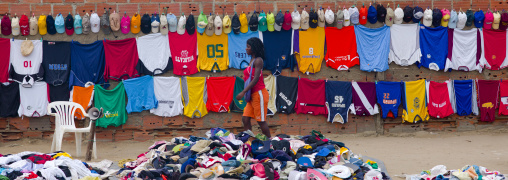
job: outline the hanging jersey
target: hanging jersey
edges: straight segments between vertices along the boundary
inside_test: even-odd
[[[49,103],[48,100],[48,91],[47,83],[43,82],[35,82],[30,88],[24,87],[19,83],[20,105],[18,111],[19,116],[36,117],[41,117],[47,115],[47,107]]]
[[[171,56],[173,61],[173,73],[176,75],[191,75],[199,72],[197,65],[197,33],[190,35],[186,32],[181,35],[175,32],[169,32],[168,35],[170,47]]]
[[[104,40],[105,61],[106,63],[104,73],[104,77],[106,81],[109,79],[120,80],[138,77],[140,75],[136,69],[137,64],[139,60],[138,52],[135,38],[129,38],[121,40]]]
[[[140,112],[144,110],[148,110],[153,109],[158,107],[158,101],[154,93],[154,82],[152,76],[146,75],[141,77],[125,80],[123,82],[127,96],[128,100],[126,108],[128,113],[135,112]]]
[[[272,75],[270,75],[264,78],[265,89],[266,88],[267,90],[269,95],[269,99],[267,107],[267,115],[275,115],[276,111],[277,113],[276,102],[277,93],[276,88],[276,77]]]
[[[327,66],[340,71],[347,70],[352,67],[360,64],[358,55],[357,51],[357,47],[356,38],[353,26],[347,26],[340,29],[333,27],[326,27],[325,31],[326,37],[326,46],[327,50],[325,58],[326,64]]]
[[[266,31],[262,33],[265,52],[264,69],[269,70],[274,74],[279,75],[282,71],[282,69],[290,68],[292,71],[296,63],[293,55],[293,51],[292,47],[293,47],[292,31],[280,30],[282,31],[277,31],[269,32],[271,31]]]
[[[476,115],[478,115],[477,97],[476,87],[476,83],[472,80],[454,80],[453,83],[454,94],[456,107],[456,113],[460,116],[466,116],[471,114],[472,113]]]
[[[500,102],[499,111],[499,115],[508,115],[508,81],[501,81],[500,84]]]
[[[394,118],[398,117],[398,109],[401,103],[402,95],[402,83],[400,82],[393,82],[381,81],[376,83],[376,87],[377,103],[381,106],[382,118],[385,119],[388,117],[390,117]]]
[[[100,84],[104,83],[104,72],[105,64],[104,49],[102,41],[97,41],[91,44],[82,44],[76,41],[71,41],[71,70],[69,78],[69,86],[79,86],[84,87],[87,82],[91,82],[95,84]]]
[[[291,42],[292,46],[291,49],[292,47],[291,54],[293,54],[295,52],[300,52],[299,45],[299,29],[297,29],[292,31],[292,39],[291,37],[292,44]]]
[[[0,38],[0,54],[2,54],[2,56],[0,56],[0,83],[3,83],[8,82],[9,75],[10,59],[10,39],[2,38]]]
[[[302,113],[316,115],[325,115],[328,113],[325,104],[326,100],[325,89],[325,80],[317,80],[313,81],[305,78],[301,78],[298,82],[298,93],[296,102],[295,109],[298,114]]]
[[[117,127],[121,125],[125,124],[127,119],[126,108],[125,90],[123,82],[120,82],[116,87],[111,90],[107,90],[99,85],[94,86],[94,103],[95,107],[99,109],[103,108],[103,117],[96,120],[96,126],[105,128],[111,126]]]
[[[427,97],[428,111],[430,116],[437,118],[444,118],[454,113],[453,106],[454,104],[451,98],[450,93],[452,91],[451,86],[451,84],[447,81],[440,83],[433,81],[427,81],[426,83]]]
[[[73,86],[70,94],[70,98],[69,101],[74,102],[79,104],[86,110],[91,107],[93,101],[94,91],[94,85],[89,85],[85,87],[75,86]],[[81,114],[81,111],[76,111],[74,116],[78,119],[82,119],[86,118]]]
[[[184,115],[191,118],[200,118],[204,116],[208,113],[205,102],[207,98],[206,85],[206,81],[205,77],[183,77],[182,80],[182,94],[184,102]]]
[[[33,48],[32,52],[27,56],[22,55],[21,50],[21,44],[26,40],[16,40],[10,41],[11,46],[10,47],[10,61],[9,80],[25,84],[29,83],[32,86],[33,82],[42,80],[44,72],[44,68],[41,68],[43,49],[41,40],[32,40]]]
[[[427,27],[423,25],[420,25],[420,46],[422,57],[420,63],[416,63],[420,69],[421,66],[437,71],[444,69],[448,51],[448,28],[441,26],[433,28]]]
[[[171,117],[177,116],[183,114],[182,93],[181,89],[180,78],[176,77],[153,77],[154,85],[154,90],[155,96],[158,101],[158,105],[157,108],[151,109],[150,112],[158,116]]]
[[[480,61],[480,66],[487,69],[494,70],[499,70],[507,66],[508,66],[508,61],[505,60],[507,56],[506,57],[507,45],[507,31],[503,30],[497,30],[483,29],[481,34],[482,38],[481,45],[482,43],[482,53]]]
[[[57,42],[51,41],[43,41],[43,57],[42,66],[44,69],[44,80],[50,85],[57,86],[67,84],[70,71],[71,55],[71,51],[70,42],[58,41]]]
[[[326,84],[326,105],[328,113],[328,122],[338,122],[342,124],[348,122],[348,114],[352,101],[352,89],[351,82],[339,81],[328,81],[324,84]]]
[[[294,113],[294,109],[297,97],[298,87],[298,78],[281,76],[277,76],[276,85],[276,89],[277,93],[276,102],[277,112],[280,112],[285,114],[289,114]]]
[[[360,70],[370,72],[372,71],[377,72],[382,72],[388,70],[388,62],[390,43],[390,30],[389,26],[385,26],[375,29],[368,28],[363,26],[354,26],[356,37],[357,49],[360,59]]]
[[[404,107],[402,117],[403,122],[405,121],[409,122],[414,123],[421,121],[427,121],[429,118],[426,105],[426,94],[425,79],[420,79],[422,80],[404,82]]]
[[[18,115],[18,110],[20,106],[20,92],[19,90],[20,86],[16,83],[11,83],[3,84],[5,83],[0,83],[0,117],[17,117]]]
[[[254,37],[259,38],[260,31],[249,31],[246,33],[239,33],[241,34],[229,33],[228,36],[228,41],[229,63],[229,68],[244,69],[249,65],[251,58],[251,56],[246,53],[246,46],[247,40]]]
[[[208,111],[215,112],[229,112],[230,104],[233,98],[233,94],[235,81],[235,77],[210,77],[206,80],[207,94],[207,99],[206,106]]]
[[[389,63],[394,62],[398,65],[403,66],[408,66],[412,65],[417,62],[420,62],[421,56],[419,41],[419,24],[393,24],[390,28],[391,39],[390,48],[389,59]]]
[[[495,120],[495,111],[498,106],[497,101],[498,103],[499,87],[499,80],[477,80],[478,103],[481,119],[479,120],[484,121],[491,122]]]
[[[139,57],[139,61],[137,67],[136,67],[139,73],[147,75],[157,75],[165,73],[169,70],[173,69],[173,66],[171,58],[171,54],[169,46],[169,40],[167,36],[157,33],[155,34],[150,34],[137,38],[136,41],[137,49]]]
[[[296,56],[300,72],[304,73],[308,72],[309,73],[315,73],[320,71],[322,60],[323,62],[324,56],[325,34],[324,28],[320,27],[315,28],[310,28],[305,31],[299,31],[299,50],[300,50]]]
[[[234,90],[233,94],[233,98],[232,102],[230,106],[230,110],[234,112],[243,112],[244,109],[247,103],[244,98],[243,96],[241,100],[237,100],[236,97],[238,94],[244,90],[244,85],[245,83],[243,79],[239,77],[236,77],[235,80]]]
[[[350,84],[352,84],[352,104],[350,107],[351,112],[356,115],[363,116],[367,116],[374,115],[379,113],[378,107],[376,103],[376,94],[375,83],[371,82],[358,82],[354,81]]]
[[[445,66],[445,72],[451,69],[455,70],[468,71],[473,71],[478,70],[481,74],[482,70],[479,64],[482,50],[481,49],[481,37],[479,29],[474,28],[470,30],[454,29],[448,29],[448,54]]]
[[[48,83],[49,96],[49,100],[50,102],[61,101],[68,101],[70,97],[70,92],[68,83],[64,83],[64,84],[56,86],[49,84]]]
[[[197,63],[198,69],[203,70],[215,72],[219,72],[228,69],[229,64],[228,51],[228,35],[224,33],[218,36],[217,35],[209,36],[205,34],[202,35],[197,33],[198,50],[201,54],[198,53],[198,61]]]

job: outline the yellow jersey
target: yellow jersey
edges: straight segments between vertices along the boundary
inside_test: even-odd
[[[182,96],[184,104],[184,115],[191,118],[200,118],[204,116],[208,113],[206,106],[204,96],[205,98],[205,89],[206,77],[185,77],[181,79],[182,89]]]
[[[318,27],[316,28],[310,28],[305,31],[299,30],[299,51],[296,56],[299,66],[299,70],[303,73],[309,72],[310,73],[315,73],[320,71],[321,65],[324,58],[325,34],[324,27]]]
[[[408,122],[415,123],[419,121],[427,121],[429,118],[429,116],[426,105],[426,92],[425,79],[420,79],[422,80],[404,82],[404,89],[405,103],[402,116],[402,120]]]
[[[203,70],[209,71],[218,72],[228,69],[229,64],[228,51],[228,36],[226,33],[222,33],[220,36],[215,35],[209,36],[205,34],[197,34],[198,52],[198,58],[197,65],[198,69]]]

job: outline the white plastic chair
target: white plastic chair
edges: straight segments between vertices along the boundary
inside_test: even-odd
[[[57,101],[49,104],[47,110],[49,115],[55,116],[55,129],[51,148],[51,152],[60,151],[62,143],[64,133],[69,132],[73,132],[75,133],[77,157],[79,157],[81,153],[82,133],[89,133],[91,128],[91,120],[88,127],[82,128],[76,128],[74,120],[74,115],[77,110],[81,110],[81,112],[85,117],[89,117],[82,106],[80,104],[73,102],[61,101]],[[95,159],[97,159],[96,138],[94,138],[93,145],[93,155]],[[51,112],[53,108],[56,113]]]

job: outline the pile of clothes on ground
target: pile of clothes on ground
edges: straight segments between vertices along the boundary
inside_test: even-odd
[[[325,138],[319,131],[313,131],[307,136],[291,136],[280,134],[270,139],[263,135],[259,134],[255,136],[251,131],[245,131],[236,135],[225,129],[213,128],[206,133],[207,137],[199,137],[191,136],[187,138],[181,137],[173,138],[170,142],[158,141],[148,148],[147,152],[141,154],[135,159],[126,159],[119,162],[120,169],[116,176],[121,179],[145,179],[176,180],[199,179],[236,179],[269,180],[276,179],[305,180],[309,179],[318,180],[332,179],[345,180],[390,180],[383,162],[376,159],[355,154],[342,143]]]
[[[410,175],[406,176],[406,180],[504,180],[505,176],[498,171],[491,171],[485,167],[474,165],[467,165],[460,169],[447,170],[447,167],[443,165],[438,165],[427,171],[423,171],[418,175]]]
[[[16,154],[0,155],[0,180],[22,180],[26,179],[43,180],[43,179],[50,180],[59,180],[82,179],[96,179],[105,173],[103,170],[92,167],[86,163],[79,160],[74,159],[67,153],[59,151],[59,152],[45,154],[43,153],[26,151]]]

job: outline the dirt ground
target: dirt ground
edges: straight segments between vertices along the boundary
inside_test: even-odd
[[[423,170],[427,170],[436,165],[442,164],[447,166],[450,169],[458,169],[466,165],[470,165],[474,164],[484,166],[492,170],[496,170],[506,174],[508,173],[508,129],[486,129],[481,131],[463,132],[440,132],[436,133],[430,132],[422,132],[403,134],[388,134],[381,136],[377,136],[372,133],[367,133],[348,135],[325,134],[326,137],[334,140],[343,142],[356,154],[373,157],[384,161],[390,175],[395,179],[402,177],[406,174],[418,174]],[[98,142],[98,153],[99,159],[92,161],[99,161],[103,159],[107,159],[115,161],[128,158],[134,158],[141,153],[145,152],[153,142],[143,142],[125,141],[123,142]],[[26,151],[50,152],[51,141],[38,139],[24,139],[19,141],[9,142],[0,144],[0,153],[5,154]],[[68,152],[72,155],[76,154],[74,142],[64,142],[62,150]],[[82,156],[87,145],[83,144]],[[78,158],[83,160],[83,157]]]

